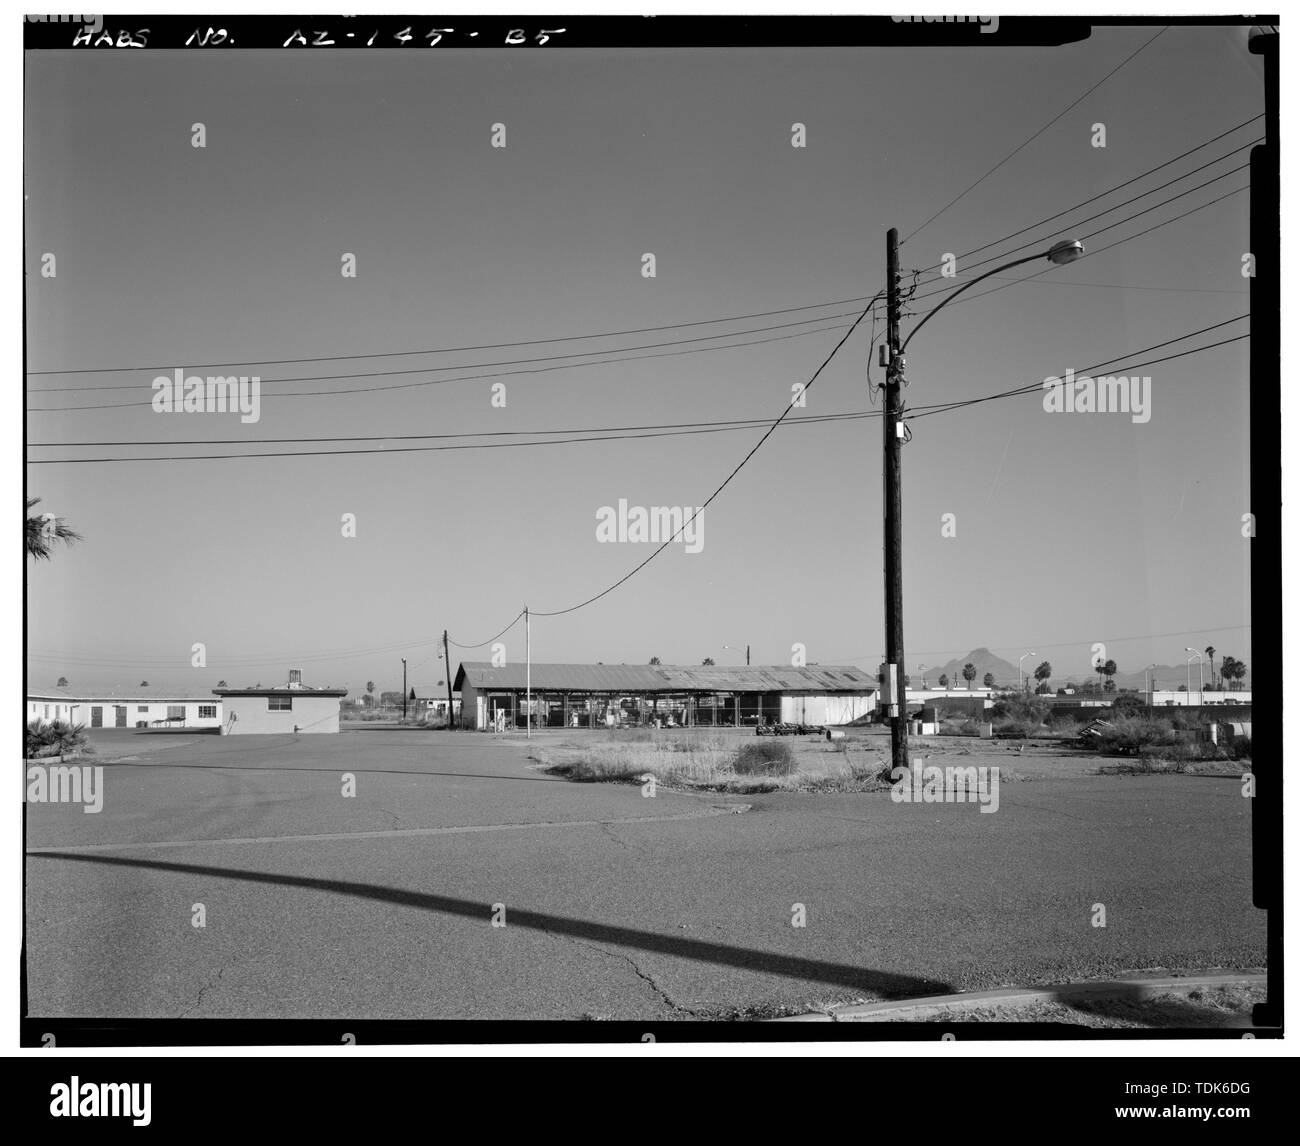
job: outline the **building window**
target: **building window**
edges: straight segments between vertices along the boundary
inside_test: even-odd
[[[167,713],[168,719],[185,719],[185,706],[181,705],[175,706],[168,706]]]
[[[292,696],[268,696],[268,711],[292,711]]]
[[[147,714],[149,710],[149,705],[138,705],[137,708],[137,712]]]
[[[198,716],[200,719],[205,718],[215,718],[217,715],[216,705],[200,705],[198,708]]]
[[[44,717],[48,719],[50,712],[50,706],[46,703],[44,706]]]

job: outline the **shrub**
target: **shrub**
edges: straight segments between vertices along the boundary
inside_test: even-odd
[[[991,713],[994,721],[1010,721],[1030,731],[1038,728],[1051,715],[1051,704],[1036,696],[1020,694],[1001,698],[994,706]]]
[[[1131,693],[1122,693],[1115,697],[1111,706],[1111,711],[1116,714],[1124,713],[1133,714],[1144,713],[1148,706],[1143,694]]]
[[[789,744],[782,740],[756,740],[744,745],[737,754],[733,763],[734,772],[743,775],[789,775],[796,770],[796,762],[794,754]]]
[[[55,756],[91,754],[83,725],[72,725],[63,721],[56,720],[48,723],[34,721],[28,724],[25,731],[25,755],[29,758]]]
[[[993,722],[993,729],[995,736],[1022,738],[1034,735],[1041,726],[1037,723],[1026,720],[1006,717]]]
[[[1172,727],[1167,721],[1135,716],[1121,716],[1111,721],[1112,727],[1101,729],[1098,734],[1098,745],[1104,751],[1139,750],[1152,745],[1169,745],[1175,743]]]
[[[980,723],[972,718],[966,718],[960,721],[946,721],[941,727],[943,731],[953,735],[976,737],[980,736]]]

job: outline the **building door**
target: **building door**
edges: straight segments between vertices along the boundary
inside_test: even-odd
[[[127,706],[115,706],[115,727],[124,728],[127,723]]]
[[[103,710],[102,706],[91,706],[91,727],[98,728],[103,726]]]

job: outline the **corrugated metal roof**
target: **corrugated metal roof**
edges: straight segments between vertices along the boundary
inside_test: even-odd
[[[643,692],[688,691],[767,692],[868,692],[877,689],[873,676],[853,666],[713,666],[538,664],[531,665],[531,683],[534,690]],[[469,686],[480,691],[494,689],[522,689],[526,686],[526,666],[521,662],[498,667],[486,662],[461,662],[454,685],[459,691],[468,680]]]

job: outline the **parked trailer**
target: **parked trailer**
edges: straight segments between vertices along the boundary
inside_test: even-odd
[[[778,722],[773,724],[759,725],[755,728],[756,735],[765,735],[780,736],[793,735],[797,736],[806,735],[823,735],[827,730],[825,726]]]

